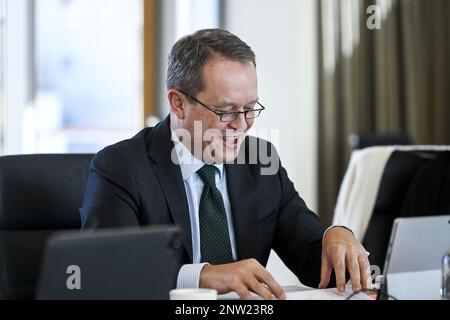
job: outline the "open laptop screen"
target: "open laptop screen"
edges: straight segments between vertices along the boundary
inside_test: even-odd
[[[447,252],[450,247],[450,216],[428,216],[426,217],[402,218],[396,219],[393,226],[384,268],[385,282],[384,287],[388,294],[393,296],[398,299],[440,299],[441,277],[441,266],[442,256]]]

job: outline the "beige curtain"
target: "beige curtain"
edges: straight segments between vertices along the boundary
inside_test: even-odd
[[[450,27],[450,0],[320,0],[319,9],[320,51],[319,66],[320,70],[319,87],[319,213],[324,223],[330,223],[340,184],[346,168],[351,151],[347,141],[350,134],[379,133],[406,133],[418,144],[450,144]],[[366,11],[370,5],[375,5],[380,14],[380,29],[370,30],[365,23],[370,16]]]

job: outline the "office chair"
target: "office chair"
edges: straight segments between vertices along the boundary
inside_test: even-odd
[[[437,157],[440,152],[434,151],[395,151],[388,160],[381,179],[373,212],[365,235],[363,240],[363,244],[366,250],[370,252],[370,264],[379,266],[383,272],[383,270],[386,253],[393,224],[395,218],[402,216],[403,209],[410,185],[418,171],[425,165]],[[413,212],[410,216],[421,215],[425,213]]]
[[[56,154],[52,155],[21,155],[0,157],[0,299],[33,299],[42,256],[48,237],[56,231],[71,229],[80,229],[81,223],[79,213],[93,155],[89,154]]]

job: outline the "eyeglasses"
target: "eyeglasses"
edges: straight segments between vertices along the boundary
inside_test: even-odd
[[[181,90],[177,90],[179,91],[187,97],[193,100],[207,109],[219,116],[221,122],[230,122],[236,120],[239,116],[240,114],[244,114],[246,120],[253,119],[259,117],[261,113],[265,108],[261,103],[257,101],[256,103],[260,106],[260,108],[254,109],[254,108],[243,111],[223,112],[217,111],[216,108],[218,107],[212,107],[207,105],[203,103],[197,99]]]

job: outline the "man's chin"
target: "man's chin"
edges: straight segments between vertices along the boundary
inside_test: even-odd
[[[203,161],[207,164],[223,164],[230,163],[234,162],[237,157],[238,154],[234,152],[228,152],[224,153],[217,153],[213,155],[208,154],[204,154],[203,157]]]
[[[213,152],[208,152],[208,149],[205,150],[203,157],[205,163],[210,164],[214,163],[217,164],[221,164],[230,163],[234,162],[238,155],[240,146],[242,144],[238,144],[238,145],[231,147],[226,145],[222,145],[218,148],[215,148]]]

